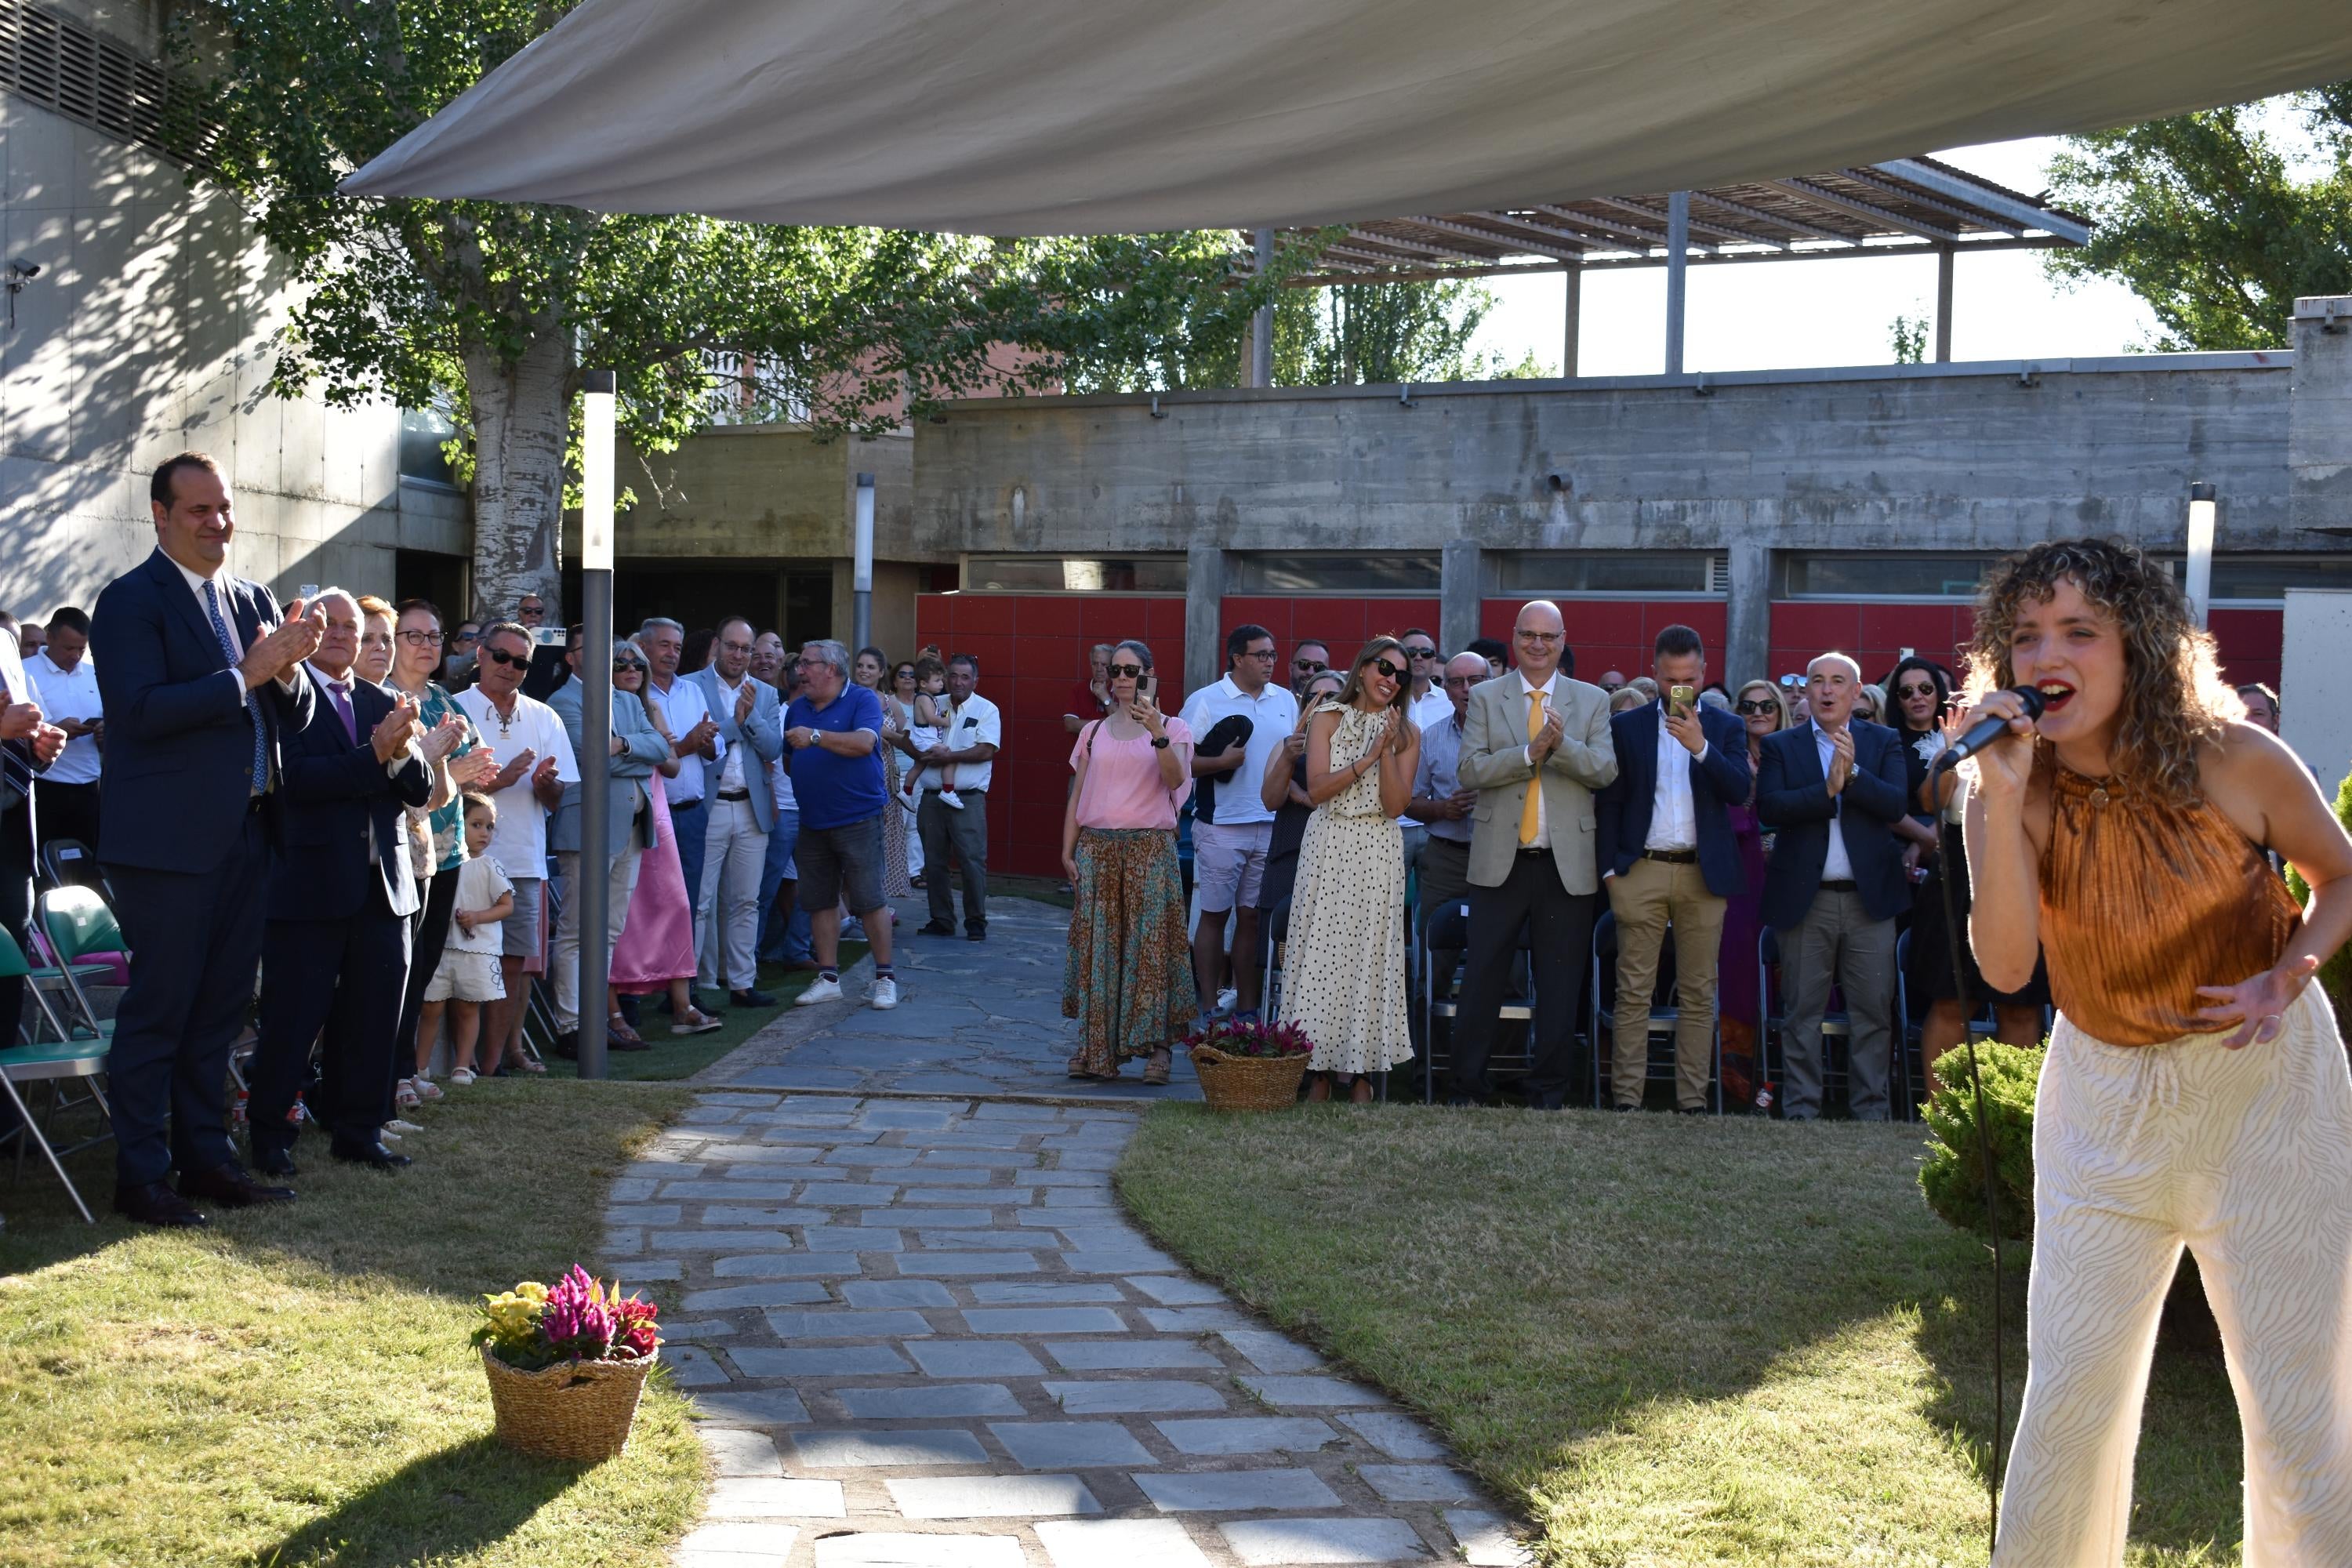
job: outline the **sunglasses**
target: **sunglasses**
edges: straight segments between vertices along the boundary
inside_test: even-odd
[[[1326,672],[1329,668],[1328,664],[1322,662],[1305,659],[1295,659],[1293,663],[1294,668],[1311,674],[1320,674]]]
[[[545,613],[545,606],[534,605],[520,606],[518,610],[518,616],[542,616]]]
[[[530,655],[516,656],[492,647],[482,651],[482,658],[496,665],[526,668],[530,664]]]
[[[1435,657],[1436,649],[1433,647],[1408,647],[1402,649],[1411,658],[1428,658]]]
[[[1920,685],[1908,685],[1898,688],[1897,696],[1904,699],[1935,695],[1935,689],[1931,683]]]
[[[1139,665],[1114,663],[1107,668],[1108,676],[1115,679],[1120,678],[1141,679],[1147,672],[1145,668]]]
[[[633,659],[615,659],[613,666],[615,673],[634,670],[644,671],[648,668],[646,664]]]
[[[1384,658],[1377,658],[1371,661],[1372,665],[1392,680],[1402,680],[1407,676],[1407,668],[1391,664]]]
[[[453,645],[463,646],[475,644],[478,639],[478,634],[470,632],[458,632],[452,639]]]
[[[1736,710],[1742,715],[1753,715],[1772,712],[1779,710],[1778,702],[1743,700],[1736,703]]]

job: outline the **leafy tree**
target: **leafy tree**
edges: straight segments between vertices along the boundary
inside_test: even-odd
[[[171,48],[178,64],[205,81],[222,126],[213,156],[216,174],[245,198],[264,237],[293,275],[295,302],[278,342],[272,389],[290,395],[314,387],[340,405],[388,395],[409,408],[442,402],[455,413],[474,486],[477,601],[496,610],[530,590],[556,599],[566,467],[576,458],[575,396],[584,367],[618,371],[623,433],[642,450],[667,450],[711,412],[710,353],[733,353],[756,368],[758,399],[833,429],[877,430],[954,395],[1051,384],[1067,354],[1181,357],[1193,331],[1233,331],[1272,282],[1231,288],[1231,233],[1018,242],[853,228],[757,226],[686,216],[603,216],[564,206],[462,201],[340,199],[336,180],[396,141],[561,17],[567,0],[218,0],[177,10]]]
[[[1918,315],[1897,314],[1891,326],[1890,333],[1895,363],[1902,364],[1917,364],[1925,362],[1928,336],[1929,323],[1927,317],[1923,313]]]
[[[2149,304],[2163,330],[2157,349],[2232,350],[2281,346],[2295,296],[2352,292],[2352,81],[2262,104],[2226,107],[2069,139],[2051,167],[2053,197],[2094,219],[2094,236],[2084,249],[2050,251],[2045,265],[2061,280],[2108,275],[2123,281]],[[2302,121],[2322,166],[2312,177],[2300,177],[2289,151],[2262,122],[2283,113]]]

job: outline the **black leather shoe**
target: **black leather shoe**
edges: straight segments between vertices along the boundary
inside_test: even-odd
[[[937,921],[931,921],[918,929],[916,934],[929,936],[951,937],[957,934],[955,928],[949,924]]]
[[[730,990],[730,1002],[737,1007],[772,1008],[779,1004],[774,996],[756,989]]]
[[[552,1048],[555,1055],[562,1059],[576,1060],[578,1057],[578,1035],[576,1030],[560,1033],[554,1040]]]
[[[292,1177],[299,1173],[289,1149],[270,1147],[257,1147],[253,1152],[253,1165],[256,1170],[264,1175]]]
[[[184,1199],[207,1199],[224,1207],[236,1208],[293,1201],[298,1195],[292,1188],[259,1184],[232,1162],[205,1173],[182,1173],[177,1188]]]
[[[965,934],[968,941],[975,942],[983,942],[986,937],[985,926],[970,928],[966,931]]]
[[[1613,1106],[1614,1111],[1621,1113],[1633,1113],[1641,1111],[1643,1108],[1639,1103],[1620,1103]]]
[[[331,1153],[336,1160],[388,1170],[409,1166],[415,1162],[408,1156],[394,1152],[380,1142],[360,1142],[337,1140],[331,1146]]]
[[[117,1188],[113,1202],[115,1211],[133,1220],[160,1227],[203,1227],[209,1224],[207,1217],[165,1184],[157,1182]]]
[[[1447,1096],[1444,1104],[1450,1108],[1476,1108],[1480,1102],[1473,1097],[1465,1093],[1456,1092]]]
[[[1707,1114],[1707,1109],[1704,1105],[1696,1107],[1677,1107],[1676,1113],[1681,1115],[1691,1116],[1698,1116]]]

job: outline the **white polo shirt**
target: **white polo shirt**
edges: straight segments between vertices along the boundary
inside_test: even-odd
[[[454,700],[473,722],[501,767],[527,747],[535,752],[531,769],[491,796],[499,816],[487,852],[517,881],[546,877],[546,812],[533,793],[530,781],[541,762],[551,756],[557,758],[557,779],[569,785],[582,780],[562,720],[549,706],[517,691],[512,715],[502,718],[488,696],[477,685],[456,694]]]
[[[46,718],[53,722],[66,720],[94,721],[103,716],[99,689],[91,659],[86,652],[70,671],[58,668],[45,649],[24,667]],[[100,770],[100,755],[96,740],[87,734],[70,739],[59,755],[40,777],[46,782],[78,784],[97,782]]]
[[[1294,694],[1285,686],[1270,681],[1254,697],[1243,692],[1230,675],[1192,694],[1179,715],[1199,742],[1219,721],[1234,714],[1249,718],[1253,730],[1244,745],[1244,760],[1239,769],[1216,776],[1211,821],[1220,826],[1270,823],[1276,815],[1263,805],[1260,784],[1271,756],[1297,726],[1300,710]]]

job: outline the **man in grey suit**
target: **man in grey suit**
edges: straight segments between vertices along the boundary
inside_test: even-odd
[[[776,998],[755,989],[758,897],[776,806],[763,763],[774,762],[784,750],[777,690],[749,674],[757,632],[747,619],[732,617],[719,626],[710,665],[682,679],[697,685],[718,728],[719,750],[706,771],[707,804],[702,879],[696,907],[697,949],[702,984],[724,985],[736,1006],[773,1007]]]
[[[556,855],[564,892],[549,958],[558,1034],[555,1047],[558,1056],[576,1060],[581,999],[579,975],[580,918],[583,869],[582,803],[583,790],[593,784],[608,790],[610,807],[604,858],[608,878],[607,942],[619,942],[638,875],[643,849],[652,847],[656,835],[645,781],[671,752],[635,693],[614,689],[611,699],[612,734],[604,769],[600,772],[583,748],[584,683],[578,666],[583,651],[582,628],[574,626],[565,662],[574,676],[551,693],[546,704],[560,717],[585,782],[567,784],[549,827],[549,848]],[[607,1036],[612,1050],[647,1049],[635,1031],[616,1018]],[[604,999],[595,996],[588,1005],[602,1006]],[[636,650],[623,645],[632,658]]]
[[[1548,600],[1524,605],[1514,628],[1517,669],[1473,689],[1465,716],[1456,775],[1462,786],[1476,790],[1468,868],[1470,915],[1469,943],[1454,1038],[1451,1104],[1476,1104],[1493,1098],[1486,1070],[1504,993],[1525,928],[1535,992],[1535,1049],[1528,1094],[1531,1108],[1558,1110],[1585,1071],[1574,1032],[1599,896],[1593,794],[1615,779],[1617,765],[1606,693],[1559,672],[1566,642],[1560,611]]]

